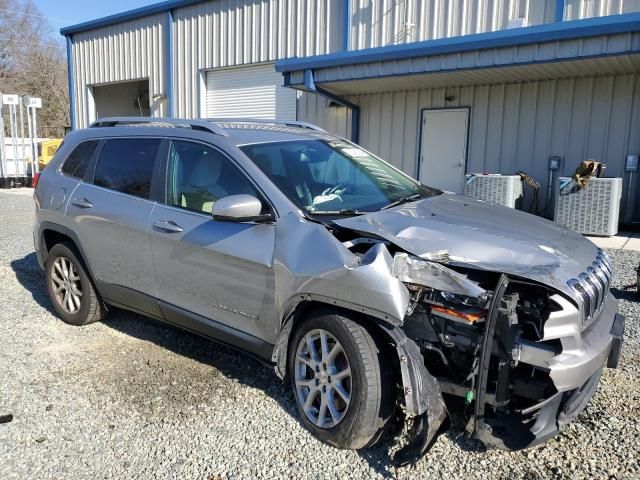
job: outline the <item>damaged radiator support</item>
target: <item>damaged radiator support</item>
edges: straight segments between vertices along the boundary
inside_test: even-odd
[[[475,392],[475,402],[473,424],[473,436],[482,442],[485,446],[510,450],[517,450],[530,445],[534,438],[529,428],[514,414],[510,399],[512,393],[510,389],[513,360],[513,352],[518,325],[517,307],[519,300],[519,293],[506,294],[510,281],[506,274],[502,274],[496,286],[486,323],[479,359],[478,376]],[[493,407],[493,415],[486,417],[487,399],[494,395]],[[490,373],[494,370],[495,392],[488,393]],[[496,356],[496,362],[492,365],[492,356]]]
[[[491,432],[486,432],[485,417],[485,411],[488,380],[491,356],[493,351],[493,343],[497,324],[501,316],[501,312],[503,304],[503,298],[509,283],[508,275],[502,274],[495,288],[486,323],[479,364],[478,379],[476,386],[474,416],[474,431],[476,438],[485,437],[487,433],[491,436]],[[496,403],[504,400],[498,398],[498,392],[496,392]]]

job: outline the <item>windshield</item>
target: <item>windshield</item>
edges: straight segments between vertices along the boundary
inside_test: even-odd
[[[294,204],[312,214],[354,214],[376,211],[387,206],[439,194],[437,190],[424,186],[357,146],[340,140],[302,140],[272,143],[247,145],[240,148],[275,184]]]

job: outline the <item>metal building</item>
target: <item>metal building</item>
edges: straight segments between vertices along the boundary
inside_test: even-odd
[[[85,127],[100,115],[138,115],[190,117],[251,117],[306,120],[348,137],[426,183],[458,191],[463,187],[465,172],[513,173],[522,169],[543,183],[541,197],[545,197],[548,157],[560,156],[560,174],[570,174],[581,160],[591,158],[607,163],[607,175],[624,177],[622,219],[625,223],[640,222],[640,191],[624,168],[627,155],[640,153],[640,0],[173,0],[62,29],[67,39],[73,128]]]

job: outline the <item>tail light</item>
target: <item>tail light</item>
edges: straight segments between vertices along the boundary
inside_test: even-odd
[[[32,187],[35,189],[37,186],[41,173],[39,172],[35,173],[34,172],[32,179]]]

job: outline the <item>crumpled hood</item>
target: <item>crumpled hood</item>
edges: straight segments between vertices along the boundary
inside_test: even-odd
[[[595,260],[598,250],[594,244],[582,236],[545,219],[509,208],[450,193],[443,194],[374,213],[336,220],[336,224],[351,229],[380,236],[412,254],[420,256],[441,250],[448,251],[451,264],[511,274],[546,284],[574,297],[566,282],[585,270]]]

